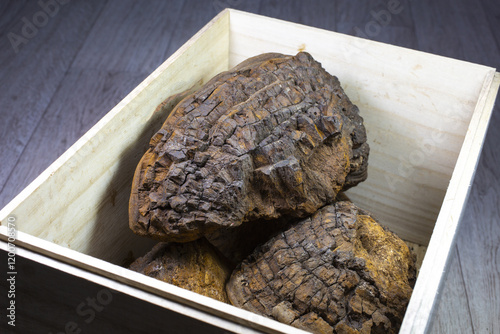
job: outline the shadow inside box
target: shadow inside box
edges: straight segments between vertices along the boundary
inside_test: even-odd
[[[167,98],[155,111],[134,143],[125,149],[121,155],[116,169],[103,194],[98,210],[91,237],[88,244],[87,254],[120,266],[128,267],[132,261],[150,251],[158,241],[145,237],[135,235],[129,227],[128,207],[134,173],[137,166],[143,155],[148,149],[151,138],[161,127],[163,123],[178,102],[189,93],[193,91],[193,87],[183,92]]]
[[[138,333],[199,333],[226,334],[231,332],[196,319],[108,288],[84,279],[44,265],[18,255],[16,259],[16,268],[18,272],[15,283],[16,288],[15,297],[15,326],[9,325],[7,317],[0,322],[0,333],[46,333],[50,334],[69,333]],[[0,273],[0,294],[7,297],[8,285],[6,270]],[[0,263],[7,263],[7,252],[0,250]],[[5,310],[8,306],[8,298],[0,298],[0,306]]]

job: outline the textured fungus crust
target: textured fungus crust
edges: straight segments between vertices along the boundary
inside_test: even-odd
[[[200,239],[193,242],[179,244],[177,243],[167,243],[163,242],[158,244],[148,253],[131,264],[130,269],[160,280],[215,299],[227,303],[229,303],[225,289],[225,285],[230,274],[230,270],[224,261],[218,254],[216,250],[204,239]]]
[[[266,54],[248,59],[230,71],[219,74],[195,93],[186,97],[176,106],[159,131],[153,136],[149,148],[138,165],[134,177],[129,207],[130,228],[137,234],[150,236],[159,240],[187,242],[223,229],[233,228],[249,222],[282,218],[304,218],[324,205],[332,202],[340,190],[349,188],[366,179],[368,151],[365,129],[357,107],[353,105],[343,91],[337,78],[329,74],[308,54],[303,52],[293,56]]]
[[[405,243],[393,233],[384,229],[366,213],[349,202],[338,202],[321,209],[311,217],[300,222],[256,249],[233,273],[226,287],[230,300],[234,305],[297,327],[317,333],[397,333],[412,292],[415,276],[414,259]]]
[[[276,219],[271,222],[264,220],[260,220],[254,221],[248,224],[243,224],[237,228],[227,229],[221,229],[206,236],[209,242],[213,245],[235,266],[245,259],[249,255],[250,255],[257,246],[262,244],[300,220],[299,218],[293,219],[284,217],[281,219]],[[339,192],[336,197],[335,201],[351,201],[343,192]]]

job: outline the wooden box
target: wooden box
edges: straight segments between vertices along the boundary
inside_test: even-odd
[[[218,73],[230,68],[248,57],[270,51],[293,54],[301,50],[308,51],[332,74],[337,76],[349,97],[359,108],[364,119],[371,148],[368,180],[348,192],[349,197],[358,205],[373,212],[381,221],[405,240],[428,247],[412,297],[401,329],[402,333],[423,333],[428,326],[463,208],[474,173],[500,81],[500,75],[492,68],[304,26],[234,10],[225,10],[211,21],[137,87],[0,212],[2,249],[8,249],[9,222],[14,222],[17,230],[16,243],[18,253],[47,265],[228,330],[238,332],[297,333],[301,331],[128,270],[121,266],[127,257],[143,255],[154,243],[133,234],[128,227],[127,207],[133,172],[150,139],[167,115],[154,113],[156,106],[169,96],[202,84]]]

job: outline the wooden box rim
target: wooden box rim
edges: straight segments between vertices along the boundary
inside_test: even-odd
[[[300,330],[254,314],[246,311],[136,273],[114,264],[26,233],[18,230],[16,238],[17,254],[62,271],[193,317],[235,332],[306,333]],[[458,225],[474,174],[500,82],[500,74],[491,69],[485,80],[473,114],[449,185],[430,240],[426,256],[401,328],[401,333],[424,333],[429,325]],[[81,150],[96,135],[106,129],[107,125],[144,90],[150,88],[161,73],[192,50],[191,47],[200,41],[204,35],[220,26],[221,31],[230,29],[229,22],[240,18],[266,20],[278,23],[282,21],[227,8],[214,18],[137,87],[16,197],[0,211],[0,247],[8,251],[8,221],[20,206],[36,192]],[[322,34],[338,34],[319,29],[301,26]],[[358,38],[348,36],[349,39],[358,40]],[[291,23],[286,23],[295,26],[301,25]]]

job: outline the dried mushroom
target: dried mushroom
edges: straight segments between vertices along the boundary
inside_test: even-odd
[[[257,221],[285,218],[304,218],[335,199],[338,192],[349,188],[364,180],[367,175],[367,161],[369,149],[364,126],[357,107],[351,103],[341,87],[337,78],[329,74],[308,53],[300,52],[295,57],[272,53],[250,58],[231,70],[217,75],[196,92],[183,99],[174,109],[161,128],[153,137],[135,172],[129,206],[129,225],[135,233],[167,241],[188,242],[213,233]]]
[[[215,299],[227,303],[229,303],[225,289],[225,284],[231,273],[223,258],[219,256],[218,252],[204,239],[200,239],[195,241],[187,243],[172,243],[162,242],[158,244],[148,253],[131,264],[130,269],[160,280]]]
[[[301,219],[291,219],[282,218],[270,222],[266,220],[259,220],[255,221],[250,224],[243,224],[237,228],[227,229],[221,229],[206,236],[209,242],[215,246],[225,257],[235,265],[239,263],[252,253],[255,248],[269,240],[270,238],[286,229],[291,225],[299,221]],[[336,197],[335,201],[350,201],[344,192],[339,192]]]
[[[226,287],[230,301],[236,306],[315,333],[397,333],[412,292],[415,276],[415,266],[414,259],[405,243],[393,233],[380,226],[373,218],[350,202],[338,202],[322,208],[311,217],[301,221],[259,247],[235,269]]]

